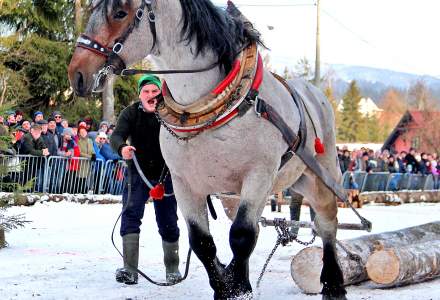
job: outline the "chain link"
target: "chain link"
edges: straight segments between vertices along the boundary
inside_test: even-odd
[[[280,244],[286,246],[290,242],[295,241],[300,244],[304,246],[308,246],[314,243],[316,238],[316,234],[314,230],[312,232],[313,236],[311,240],[307,242],[302,241],[297,238],[297,235],[292,234],[287,224],[286,219],[282,218],[274,218],[274,226],[276,231],[278,235],[275,245],[271,252],[267,258],[265,263],[259,276],[257,282],[257,289],[258,289],[264,275],[267,267],[269,263],[277,249]]]

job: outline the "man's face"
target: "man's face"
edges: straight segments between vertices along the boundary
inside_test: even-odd
[[[41,125],[42,129],[42,133],[46,134],[48,130],[48,124],[43,124]]]
[[[31,126],[29,121],[24,121],[22,125],[22,128],[27,131],[29,131]]]
[[[23,118],[23,116],[21,115],[16,115],[15,119],[16,119],[17,122],[20,122]]]
[[[61,123],[61,125],[64,127],[62,128],[67,128],[68,126],[68,122],[65,120],[64,119]]]
[[[52,131],[54,131],[56,127],[56,122],[54,121],[50,121],[48,124],[48,129]]]
[[[30,131],[33,138],[33,139],[38,140],[36,139],[40,138],[41,134],[41,130],[36,128],[32,128]]]
[[[159,88],[154,84],[147,84],[142,87],[142,88],[139,95],[139,99],[140,99],[145,110],[149,112],[154,112],[156,109],[157,102],[157,98],[156,98],[161,92]]]
[[[16,123],[16,120],[14,115],[9,115],[8,118],[8,123]]]
[[[106,142],[106,138],[101,137],[97,136],[95,140],[98,145],[102,145]]]
[[[61,123],[62,119],[62,116],[60,115],[55,115],[54,118],[56,123]]]
[[[41,114],[39,114],[35,116],[35,122],[37,122],[41,120],[43,120],[43,115]]]

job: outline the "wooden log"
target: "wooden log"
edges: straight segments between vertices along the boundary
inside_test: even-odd
[[[344,284],[348,285],[368,280],[368,275],[365,266],[369,256],[376,250],[379,249],[405,246],[409,244],[418,243],[440,239],[440,221],[407,228],[401,230],[363,236],[348,240],[340,241],[343,247],[360,257],[360,261],[354,260],[337,244],[337,253],[340,265],[344,275]],[[322,287],[319,280],[322,267],[322,249],[319,247],[310,247],[302,250],[293,257],[291,264],[291,274],[293,279],[299,288],[305,293],[319,293]]]
[[[360,193],[359,198],[365,203],[370,203],[392,205],[398,205],[406,203],[418,203],[422,202],[433,203],[440,203],[440,191],[436,190],[430,191],[408,191],[386,192],[370,192]]]
[[[366,268],[369,278],[381,287],[391,287],[404,285],[428,280],[440,277],[440,239],[409,245],[403,247],[398,247],[376,251],[368,258]]]

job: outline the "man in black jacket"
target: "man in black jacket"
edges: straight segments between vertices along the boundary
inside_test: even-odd
[[[45,159],[42,157],[46,157],[49,155],[49,151],[41,135],[42,130],[40,125],[35,124],[30,127],[30,132],[25,134],[23,138],[22,148],[22,154],[30,155],[33,157],[26,158],[25,177],[27,179],[36,178],[36,191],[43,192],[43,179],[45,163]]]
[[[133,151],[135,152],[143,173],[154,186],[157,182],[165,165],[160,148],[159,139],[160,124],[154,114],[157,102],[161,92],[161,81],[154,75],[145,75],[138,80],[138,87],[139,101],[125,108],[120,115],[115,129],[111,137],[111,146],[122,157],[126,160],[131,160]],[[127,169],[131,176],[131,196],[129,200],[127,186],[124,187],[123,196],[124,209],[122,214],[120,231],[123,241],[123,248],[124,268],[117,269],[116,280],[128,284],[136,284],[139,250],[139,237],[141,221],[144,213],[144,208],[149,195],[149,188],[142,180],[132,162]],[[162,240],[164,255],[164,262],[166,269],[166,278],[168,282],[175,282],[181,278],[178,268],[179,261],[178,248],[179,229],[177,225],[177,204],[174,196],[170,196],[154,202],[156,220]],[[166,194],[173,193],[171,179],[168,174],[164,182]]]

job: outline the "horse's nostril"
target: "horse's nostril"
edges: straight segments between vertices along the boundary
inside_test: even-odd
[[[81,72],[76,72],[75,75],[74,80],[75,84],[75,88],[78,94],[82,94],[84,91],[84,78]]]

